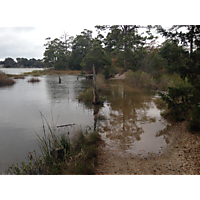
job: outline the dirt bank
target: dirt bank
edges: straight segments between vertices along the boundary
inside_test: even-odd
[[[167,133],[171,138],[167,146],[160,155],[156,154],[150,154],[145,157],[141,157],[140,155],[128,154],[124,152],[114,151],[111,150],[108,144],[103,141],[99,148],[99,153],[96,174],[101,175],[139,175],[195,175],[200,173],[200,135],[196,134],[189,133],[188,134],[185,121],[180,123],[177,123],[172,126],[168,126],[165,130],[165,134]]]

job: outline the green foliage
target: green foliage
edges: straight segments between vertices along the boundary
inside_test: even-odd
[[[79,94],[78,99],[79,101],[88,102],[92,102],[93,100],[93,87],[92,89],[91,87],[87,89]]]
[[[91,50],[92,40],[92,31],[84,29],[85,30],[81,32],[81,35],[77,35],[75,39],[73,40],[72,45],[72,52],[69,61],[69,68],[74,70],[74,69],[78,70],[82,70],[82,68],[81,64],[83,60],[87,53]]]
[[[112,66],[109,66],[105,67],[105,68],[103,72],[103,74],[106,80],[107,79],[113,77],[117,74],[119,74],[119,73],[123,71],[120,69],[120,68]]]
[[[81,63],[81,67],[82,66],[84,70],[88,71],[92,71],[93,64],[95,67],[95,69],[97,73],[103,70],[105,66],[107,66],[111,65],[111,60],[103,50],[101,45],[96,41],[92,44],[92,48],[91,51],[88,52],[84,58]]]
[[[132,52],[134,52],[139,49],[144,47],[148,39],[152,40],[154,38],[149,30],[153,27],[150,26],[144,27],[136,25],[112,25],[114,26],[105,25],[103,26],[96,26],[96,28],[100,31],[107,30],[105,29],[109,30],[107,36],[104,40],[105,47],[106,51],[110,52],[115,56],[119,54],[123,57],[123,61],[124,70],[128,69],[126,68],[132,66],[130,61],[133,57]],[[138,30],[144,28],[146,29],[147,36],[143,36],[142,34],[138,34]],[[130,63],[128,65],[127,61],[128,62]]]
[[[188,114],[188,110],[191,109],[191,105],[189,105],[189,96],[191,87],[189,86],[184,86],[182,87],[169,87],[169,91],[168,94],[163,94],[159,92],[159,94],[162,98],[168,105],[168,107],[172,112],[172,114],[176,120],[181,121],[185,120]]]
[[[4,61],[4,67],[7,68],[15,67],[16,65],[16,63],[13,58],[6,58]]]
[[[144,89],[153,89],[153,90],[157,88],[157,87],[154,80],[148,73],[144,72],[137,71],[135,72],[129,71],[125,73],[126,76],[125,81],[130,85],[137,88]]]
[[[182,46],[178,46],[178,43],[172,40],[166,40],[163,44],[159,50],[159,54],[163,59],[167,61],[166,65],[165,65],[168,72],[172,74],[172,73],[177,72],[177,68],[185,64],[186,60],[188,59],[189,55],[183,48]]]
[[[200,70],[199,47],[200,25],[186,25],[188,26],[174,26],[168,31],[164,30],[160,25],[157,30],[164,35],[170,38],[179,42],[181,41],[185,47],[189,44],[189,51],[183,50],[179,51],[180,48],[171,44],[164,45],[167,49],[171,48],[175,49],[173,53],[168,53],[168,60],[173,67],[175,72],[177,72],[183,80],[188,83],[184,85],[184,86],[180,84],[169,88],[169,92],[165,95],[160,93],[161,98],[168,103],[168,107],[171,111],[174,117],[178,120],[189,120],[189,129],[191,130],[197,128],[198,123],[198,119],[200,99]],[[181,28],[186,27],[187,29],[186,33],[176,31]],[[197,49],[193,52],[195,43],[197,45]],[[166,54],[167,53],[164,48],[163,50]]]
[[[50,39],[52,38],[47,38],[47,43],[43,46],[46,46],[46,49],[44,53],[44,60],[45,64],[49,67],[53,67],[57,70],[62,70],[67,69],[68,63],[68,50],[64,44],[65,44],[63,41],[57,38],[56,38],[53,40]]]

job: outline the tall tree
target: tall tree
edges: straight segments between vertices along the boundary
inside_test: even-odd
[[[83,30],[80,35],[77,35],[74,39],[72,43],[72,48],[71,59],[70,64],[72,69],[76,69],[78,70],[82,69],[81,63],[84,58],[89,51],[90,51],[92,43],[92,31],[85,29],[84,28],[84,32]]]
[[[200,25],[174,25],[168,30],[164,29],[162,26],[158,25],[157,27],[156,25],[157,31],[157,32],[161,34],[163,36],[167,38],[170,38],[177,41],[180,45],[180,43],[184,46],[188,47],[189,45],[189,52],[192,53],[193,53],[194,47],[200,46]]]
[[[65,56],[66,54],[67,65],[67,69],[69,69],[69,59],[70,51],[72,44],[72,42],[74,38],[73,36],[69,36],[65,31],[61,37],[61,45],[64,50]]]
[[[151,27],[151,26],[144,27],[136,25],[115,25],[111,26],[107,25],[102,25],[104,26],[95,26],[97,29],[102,31],[107,29],[109,32],[107,35],[106,39],[104,40],[105,42],[106,49],[115,53],[120,53],[118,52],[123,51],[124,63],[124,70],[128,69],[127,68],[127,61],[128,57],[130,54],[129,52],[135,51],[137,49],[141,46],[143,47],[146,43],[146,40],[149,39],[153,39],[153,37],[150,31]],[[143,37],[142,34],[138,34],[138,29],[140,28],[147,28],[147,34],[151,36],[149,37],[147,36]]]
[[[65,52],[65,48],[63,48],[63,46],[62,41],[57,38],[56,38],[53,40],[52,41],[50,37],[45,39],[47,40],[47,43],[43,46],[46,46],[46,49],[44,53],[44,62],[50,66],[54,67],[55,69],[62,70],[67,68],[67,60]]]
[[[81,65],[84,69],[88,71],[92,71],[93,69],[93,65],[95,66],[95,70],[97,73],[101,70],[103,70],[105,66],[107,66],[111,65],[111,61],[110,57],[108,57],[106,53],[103,49],[99,42],[94,40],[94,41],[89,52],[88,52],[84,58],[81,63]]]
[[[16,63],[13,58],[5,58],[4,63],[4,67],[6,68],[10,68],[15,67]]]

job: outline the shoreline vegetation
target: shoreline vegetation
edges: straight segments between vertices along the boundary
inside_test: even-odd
[[[43,136],[39,136],[36,132],[36,134],[40,142],[40,146],[41,154],[38,154],[34,151],[29,153],[25,161],[20,163],[14,163],[6,170],[5,174],[7,175],[11,174],[12,175],[94,175],[96,172],[96,165],[98,153],[98,147],[101,141],[101,136],[96,132],[86,132],[80,131],[75,134],[75,138],[71,141],[69,138],[69,132],[62,132],[61,134],[57,135],[54,130],[48,123],[41,113],[43,124]]]
[[[20,164],[18,163],[12,165],[6,170],[6,174],[25,174],[23,175],[32,174],[73,175],[78,174],[80,175],[99,174],[99,166],[103,165],[99,161],[99,146],[102,146],[103,142],[98,132],[84,133],[80,131],[75,143],[72,145],[68,137],[68,133],[63,133],[59,136],[55,135],[54,131],[49,126],[47,122],[46,123],[49,131],[47,135],[45,129],[43,137],[38,137],[41,142],[41,151],[42,155],[38,155],[35,151],[29,153],[25,161]],[[132,87],[134,87],[142,91],[150,90],[168,92],[168,87],[179,87],[188,85],[187,81],[183,81],[178,74],[166,74],[156,79],[146,72],[138,71],[134,72],[132,71],[128,71],[122,74],[114,74],[108,79],[113,80],[123,80],[124,83]],[[33,76],[28,82],[37,82],[32,80],[40,80],[34,77],[45,75],[82,75],[88,72],[65,70],[49,70],[36,71],[25,73],[22,75],[2,75],[13,82],[13,79],[23,79],[27,76]],[[166,118],[176,123],[172,112],[168,107],[167,103],[160,97],[153,100],[159,109],[161,109],[161,115]],[[89,87],[84,91],[79,93],[78,99],[79,101],[88,102],[92,102],[93,96],[93,88]],[[98,92],[106,90],[105,77],[104,73],[98,73],[96,79]],[[102,102],[106,98],[102,97]]]

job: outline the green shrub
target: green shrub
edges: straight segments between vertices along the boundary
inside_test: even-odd
[[[105,67],[103,74],[105,78],[106,79],[114,77],[116,74],[122,73],[122,69],[118,68],[119,67],[110,66],[109,67]]]
[[[88,102],[92,102],[93,100],[93,88],[91,87],[87,89],[79,94],[78,99],[79,101]]]
[[[137,72],[129,71],[125,74],[126,76],[125,81],[130,85],[137,88],[144,89],[153,89],[153,90],[157,89],[157,86],[154,80],[148,73],[144,72],[136,71]]]

